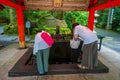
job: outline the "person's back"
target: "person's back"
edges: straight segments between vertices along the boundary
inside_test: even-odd
[[[79,25],[75,27],[75,31],[74,34],[78,34],[79,35],[82,40],[83,38],[84,44],[88,44],[97,40],[98,39],[96,35],[97,34],[93,32],[88,28],[84,26]]]
[[[42,32],[40,32],[36,34],[35,38],[35,42],[34,47],[33,54],[36,54],[37,51],[43,49],[45,49],[49,47],[45,41],[43,40],[41,36]]]

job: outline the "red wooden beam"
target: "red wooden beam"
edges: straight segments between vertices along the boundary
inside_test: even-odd
[[[24,2],[24,0],[16,0],[19,2]]]
[[[90,4],[92,5],[98,2],[98,0],[90,0]]]
[[[24,0],[16,0],[19,2],[24,2]]]
[[[20,5],[20,4],[15,3],[10,1],[11,0],[0,0],[0,4],[2,4],[16,9],[17,16],[18,28],[19,42],[19,47],[21,48],[25,48],[26,47],[25,40],[24,26],[24,21],[23,10],[25,7]],[[19,3],[21,3],[20,1]]]
[[[24,6],[24,0],[16,0],[19,5]]]
[[[111,0],[108,0],[109,3]]]
[[[94,28],[94,20],[95,16],[94,13],[95,15],[95,10],[93,9],[89,9],[89,13],[88,24],[89,30],[90,28],[93,32]]]
[[[113,1],[109,0],[108,1],[108,2],[104,4],[99,5],[99,6],[94,7],[90,7],[93,8],[95,10],[101,10],[107,8],[115,7],[116,6],[120,6],[120,0],[111,0]]]
[[[12,2],[9,0],[0,0],[0,4],[2,4],[16,9],[20,6],[16,4],[17,3]]]

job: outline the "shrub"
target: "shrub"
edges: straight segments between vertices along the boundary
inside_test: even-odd
[[[11,23],[9,24],[4,26],[4,33],[8,35],[16,35],[18,32],[17,24],[15,23]]]

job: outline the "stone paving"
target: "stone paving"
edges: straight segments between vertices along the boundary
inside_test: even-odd
[[[120,54],[117,52],[107,47],[103,46],[102,47],[102,48],[99,54],[99,60],[101,60],[105,65],[109,67],[110,71],[111,72],[112,72],[115,78],[115,80],[120,80]]]
[[[105,30],[96,28],[97,35],[98,34],[104,36],[106,38],[103,38],[103,42],[102,45],[103,45],[111,49],[116,51],[116,52],[120,53],[120,33],[117,33],[110,30]]]

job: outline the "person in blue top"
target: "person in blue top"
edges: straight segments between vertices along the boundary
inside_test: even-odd
[[[75,23],[72,25],[73,33],[73,39],[76,40],[77,40],[79,36],[83,41],[83,49],[82,47],[83,51],[83,52],[81,64],[78,64],[78,67],[82,69],[93,69],[96,65],[97,67],[97,54],[98,56],[97,47],[97,41],[98,39],[96,33],[95,33],[88,28],[88,27],[77,24],[79,23]]]

